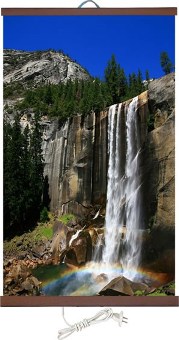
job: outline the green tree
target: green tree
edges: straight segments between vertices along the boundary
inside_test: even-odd
[[[143,92],[144,91],[144,87],[142,77],[142,73],[140,69],[139,68],[137,75],[137,87],[136,91],[137,89],[137,94],[139,94]]]
[[[162,53],[161,51],[160,57],[160,61],[162,69],[165,74],[167,74],[171,73],[174,68],[174,67],[169,57],[167,52],[163,51]]]
[[[20,117],[17,115],[13,124],[10,124],[4,121],[4,233],[5,237],[13,236],[18,233],[21,233],[29,229],[38,219],[41,208],[42,194],[47,194],[43,198],[44,203],[48,205],[47,195],[48,183],[43,183],[43,163],[41,145],[42,140],[40,124],[39,122],[40,118],[37,113],[35,116],[33,131],[30,133],[28,126],[23,130],[20,124]]]
[[[119,93],[118,91],[119,97],[119,102],[122,102],[126,95],[127,91],[127,87],[128,87],[127,83],[127,79],[123,68],[120,68],[120,65],[118,65],[118,84],[119,88],[118,89]]]
[[[105,80],[107,84],[110,94],[111,94],[113,103],[118,103],[119,99],[119,65],[117,65],[116,59],[114,53],[111,58],[108,62],[107,66],[105,70]]]
[[[23,147],[24,149],[23,141],[23,137],[21,132],[20,121],[17,115],[14,122],[13,127],[10,127],[9,124],[5,124],[4,141],[4,197],[4,207],[5,225],[9,224],[8,225],[9,233],[13,234],[17,229],[21,231],[23,219],[23,212],[22,208],[24,199],[24,190],[23,153]]]
[[[45,88],[44,95],[44,102],[48,105],[52,104],[53,102],[52,94],[51,85],[47,85]]]
[[[40,221],[41,223],[45,223],[45,222],[49,221],[48,212],[47,208],[45,206],[40,213]]]
[[[149,72],[147,69],[145,73],[145,78],[148,83],[150,81],[150,77]]]
[[[129,79],[128,94],[128,98],[132,98],[136,96],[138,93],[137,87],[138,87],[137,81],[137,77],[135,73],[133,71],[130,75],[129,73]]]

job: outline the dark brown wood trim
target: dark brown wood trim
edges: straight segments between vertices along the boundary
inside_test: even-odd
[[[13,16],[36,15],[40,16],[47,15],[51,15],[56,16],[61,15],[65,16],[66,15],[102,15],[177,15],[177,7],[162,7],[160,8],[152,7],[150,8],[2,8],[1,11],[1,15],[6,16]]]
[[[156,306],[168,307],[179,306],[179,297],[175,296],[168,296],[164,297],[154,296],[150,296],[144,297],[146,296],[136,297],[138,296],[120,297],[101,296],[97,297],[95,296],[89,297],[73,297],[41,296],[38,297],[34,296],[30,297],[10,296],[2,296],[1,299],[1,307],[39,307],[62,306],[119,306],[132,307],[130,306],[141,307],[158,307]]]

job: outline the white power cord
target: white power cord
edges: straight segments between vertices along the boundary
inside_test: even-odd
[[[76,331],[77,332],[78,332],[85,328],[90,326],[91,325],[106,321],[111,318],[112,319],[117,322],[120,327],[122,326],[122,322],[127,323],[127,318],[123,316],[123,312],[122,311],[119,313],[114,313],[111,308],[107,308],[99,312],[94,316],[90,318],[86,319],[84,319],[81,321],[72,325],[68,323],[65,317],[64,312],[64,307],[62,307],[62,316],[65,322],[69,327],[67,328],[62,329],[58,331],[58,340],[60,340],[64,339],[69,336]]]

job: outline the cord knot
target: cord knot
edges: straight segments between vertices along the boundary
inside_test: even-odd
[[[80,322],[75,324],[74,326],[76,331],[78,332],[85,328],[90,326],[90,322],[86,319],[85,319]]]
[[[113,310],[110,308],[108,308],[105,310],[107,314],[107,319],[114,317],[113,316]]]

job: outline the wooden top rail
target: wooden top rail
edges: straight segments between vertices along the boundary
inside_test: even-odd
[[[95,15],[93,16],[100,15],[166,15],[170,16],[173,15],[177,15],[177,7],[166,7],[156,8],[151,7],[147,8],[1,8],[1,15],[6,16],[47,16],[49,15],[58,16],[62,15],[65,16],[72,15],[70,16],[77,15],[79,16],[84,15]]]

